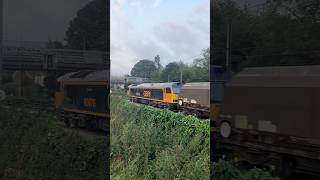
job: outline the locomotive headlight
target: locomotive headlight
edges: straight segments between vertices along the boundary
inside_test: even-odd
[[[223,121],[220,126],[220,133],[222,137],[226,138],[230,137],[231,133],[231,126],[229,122],[225,121]]]
[[[183,104],[183,100],[180,99],[178,102],[178,103],[181,107]]]

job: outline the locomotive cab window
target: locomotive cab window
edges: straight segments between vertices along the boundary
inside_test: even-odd
[[[171,88],[166,88],[166,93],[171,93]]]

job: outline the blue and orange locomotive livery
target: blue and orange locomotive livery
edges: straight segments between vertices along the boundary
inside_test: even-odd
[[[56,109],[58,110],[59,116],[65,123],[67,126],[84,127],[90,127],[95,129],[99,129],[107,131],[109,123],[109,96],[110,92],[109,79],[109,72],[106,70],[99,71],[87,71],[75,72],[69,73],[63,76],[58,79],[59,87],[59,91],[57,91],[55,97]]]
[[[179,98],[178,94],[180,93],[181,88],[181,84],[178,82],[171,82],[169,83],[145,83],[137,85],[130,85],[128,88],[128,96],[131,101],[134,102],[150,105],[155,107],[173,109],[177,109],[177,106]]]

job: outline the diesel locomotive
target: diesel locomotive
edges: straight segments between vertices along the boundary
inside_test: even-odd
[[[273,169],[279,174],[285,177],[297,172],[301,172],[319,176],[320,174],[320,113],[319,109],[320,105],[320,66],[289,66],[287,67],[273,67],[247,68],[233,77],[230,81],[225,84],[224,98],[220,105],[221,109],[219,114],[214,120],[217,130],[216,136],[212,136],[217,143],[215,151],[211,155],[235,160],[239,162],[245,162],[255,166],[269,167]]]
[[[187,83],[183,85],[177,82],[163,83],[145,83],[137,85],[130,85],[128,88],[128,95],[129,99],[133,102],[149,105],[156,107],[163,108],[167,108],[175,111],[179,111],[189,115],[193,115],[199,118],[203,118],[204,119],[209,118],[211,119],[216,117],[219,111],[221,102],[222,102],[224,90],[224,85],[228,78],[225,68],[221,66],[211,66],[210,77],[215,80],[208,82],[201,82]]]
[[[128,96],[130,100],[130,101],[134,102],[148,105],[161,108],[167,108],[173,110],[177,110],[178,98],[179,98],[178,94],[180,93],[181,88],[181,84],[178,82],[170,82],[168,83],[144,83],[137,85],[132,85],[128,86]]]
[[[209,118],[210,112],[210,103],[209,99],[210,93],[210,82],[205,82],[189,83],[182,85],[177,82],[170,82],[168,83],[145,83],[137,85],[130,85],[128,88],[128,96],[130,101],[143,104],[165,109],[169,109],[176,112],[182,112],[189,115],[193,115],[200,118]]]
[[[58,78],[59,90],[55,94],[55,106],[58,113],[58,117],[68,126],[80,127],[84,127],[106,131],[109,129],[109,101],[110,93],[109,74],[109,70],[101,70],[99,71],[86,71],[74,72],[68,73]]]

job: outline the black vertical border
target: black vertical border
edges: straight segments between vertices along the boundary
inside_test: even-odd
[[[106,2],[107,9],[106,13],[106,40],[107,48],[106,50],[107,54],[107,58],[108,62],[107,67],[108,71],[107,72],[109,73],[107,78],[109,83],[108,85],[109,87],[109,92],[107,102],[108,100],[107,104],[108,106],[107,111],[109,115],[108,121],[107,124],[108,124],[107,145],[108,149],[105,151],[107,151],[107,155],[106,160],[107,160],[106,165],[107,165],[106,170],[106,180],[109,180],[110,178],[110,158],[111,148],[110,143],[111,145],[110,138],[110,126],[111,118],[110,107],[110,99],[111,83],[110,79],[111,75],[111,71],[110,67],[111,62],[110,53],[110,7],[110,0],[105,0]]]
[[[214,170],[213,167],[213,162],[215,162],[217,156],[215,156],[216,150],[216,131],[215,133],[216,127],[216,123],[211,115],[212,113],[211,111],[210,116],[210,180],[211,178]],[[212,68],[214,63],[213,60],[213,45],[214,41],[213,30],[214,27],[213,26],[214,17],[213,12],[214,0],[210,0],[210,89],[214,89],[213,88],[213,82],[214,76],[213,78],[214,73],[212,72],[213,70]],[[212,109],[213,101],[211,93],[210,94],[210,112]],[[212,92],[211,90],[209,91]]]

